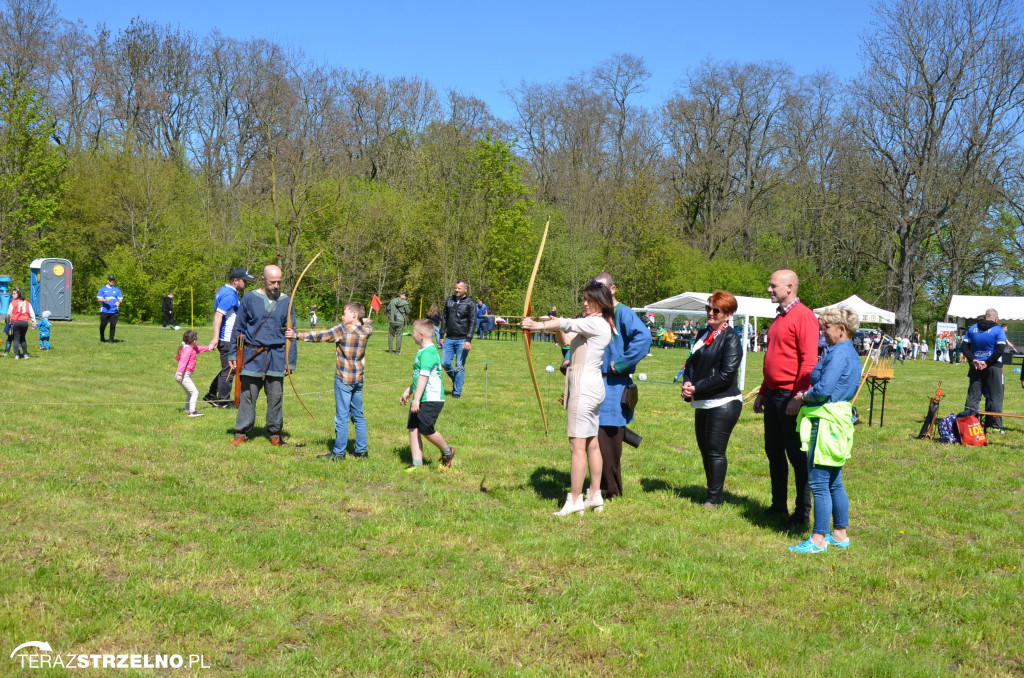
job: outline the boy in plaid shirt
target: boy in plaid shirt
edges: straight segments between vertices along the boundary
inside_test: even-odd
[[[348,438],[348,421],[352,421],[355,427],[356,435],[355,448],[351,456],[364,459],[368,454],[367,428],[363,412],[363,386],[366,343],[373,330],[372,320],[365,318],[365,306],[354,301],[343,308],[342,323],[324,331],[295,332],[291,330],[286,331],[286,337],[311,342],[329,341],[336,343],[336,364],[335,387],[336,410],[335,425],[336,437],[332,451],[317,457],[328,460],[345,460]]]

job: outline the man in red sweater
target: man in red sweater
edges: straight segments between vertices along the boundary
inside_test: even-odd
[[[788,462],[793,466],[796,489],[795,510],[786,525],[790,530],[802,530],[808,527],[811,508],[811,494],[808,484],[807,452],[801,451],[795,419],[801,405],[792,395],[810,388],[810,374],[816,364],[819,332],[818,320],[810,308],[801,303],[797,295],[799,280],[792,270],[779,270],[772,274],[768,287],[769,297],[779,305],[778,314],[769,329],[763,372],[763,381],[754,405],[755,413],[764,413],[764,439],[770,474],[772,499],[769,514],[788,515]]]

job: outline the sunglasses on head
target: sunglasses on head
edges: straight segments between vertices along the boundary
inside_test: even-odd
[[[705,311],[708,313],[712,313],[715,315],[720,315],[724,313],[721,309],[713,308],[712,307],[708,305],[709,306],[705,306]]]

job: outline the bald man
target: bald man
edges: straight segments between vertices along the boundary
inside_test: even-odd
[[[281,434],[283,426],[283,379],[287,371],[294,369],[297,361],[294,342],[290,350],[289,365],[285,366],[285,333],[289,300],[288,296],[281,293],[282,271],[276,265],[265,266],[262,278],[263,286],[245,295],[240,302],[231,338],[233,344],[241,333],[244,337],[244,350],[242,364],[232,364],[241,379],[241,393],[236,420],[233,445],[237,446],[247,441],[255,423],[255,407],[261,389],[265,391],[267,399],[266,428],[273,446],[286,446]],[[291,325],[295,325],[295,312],[292,308]]]
[[[777,315],[768,332],[768,343],[765,355],[763,381],[754,403],[754,412],[764,414],[764,435],[765,451],[769,461],[772,500],[768,512],[775,515],[788,515],[788,468],[792,464],[796,489],[795,509],[785,526],[792,531],[808,528],[811,508],[811,494],[808,484],[807,452],[802,451],[796,424],[800,403],[792,396],[810,388],[810,375],[817,361],[819,330],[818,321],[812,310],[800,302],[798,295],[799,279],[792,270],[779,270],[772,274],[768,287],[769,296],[778,306]]]

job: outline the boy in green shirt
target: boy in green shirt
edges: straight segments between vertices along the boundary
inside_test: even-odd
[[[441,376],[441,364],[439,352],[434,344],[434,326],[431,320],[420,319],[413,322],[413,339],[420,347],[414,361],[413,382],[402,394],[399,402],[403,405],[411,400],[407,426],[410,434],[410,446],[413,464],[406,471],[413,471],[423,466],[423,449],[421,435],[443,452],[438,469],[442,470],[450,467],[454,456],[454,448],[448,445],[441,434],[435,430],[436,423],[444,404],[444,388]]]

